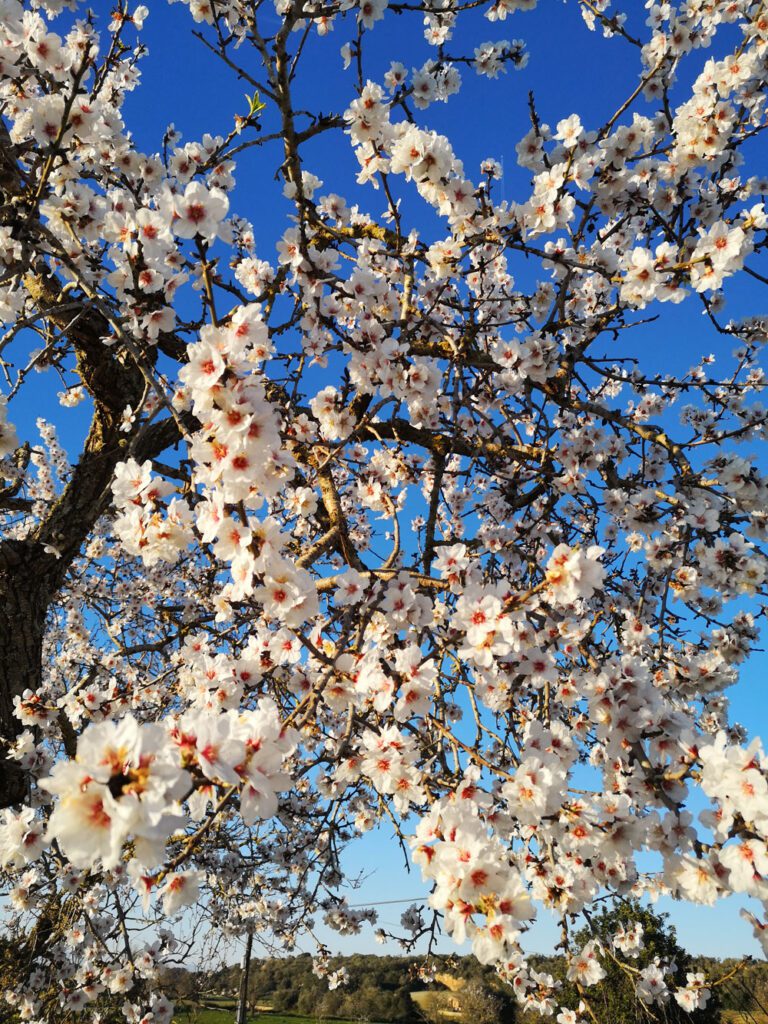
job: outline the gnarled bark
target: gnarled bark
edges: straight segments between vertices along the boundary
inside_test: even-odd
[[[143,373],[130,355],[117,347],[105,345],[103,339],[111,334],[111,325],[101,311],[85,296],[81,296],[82,310],[73,317],[73,292],[63,296],[61,284],[42,259],[35,266],[16,268],[37,311],[72,345],[78,372],[93,401],[93,415],[83,451],[64,490],[43,519],[31,528],[26,539],[0,539],[0,808],[9,806],[24,799],[25,779],[17,764],[7,758],[8,748],[23,726],[14,714],[14,699],[28,689],[34,691],[40,686],[43,671],[42,652],[48,610],[88,535],[107,507],[111,480],[117,463],[123,459],[134,434],[123,430],[122,412],[128,404],[136,408],[146,387]],[[2,195],[0,222],[9,222],[22,234],[34,235],[37,223],[33,217],[22,221],[17,212],[24,197],[24,182],[13,157],[14,149],[6,130],[0,123],[0,191]],[[136,453],[144,458],[158,453],[178,438],[178,427],[172,419],[158,424],[138,443]]]

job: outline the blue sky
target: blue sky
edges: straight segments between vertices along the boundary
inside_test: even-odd
[[[479,163],[489,156],[504,163],[504,198],[524,202],[530,173],[516,165],[515,145],[528,129],[528,92],[533,89],[540,118],[551,124],[576,111],[587,128],[598,128],[637,85],[639,64],[635,51],[620,39],[608,39],[587,30],[574,2],[543,0],[534,12],[517,14],[496,27],[476,16],[448,47],[448,53],[470,52],[480,40],[524,37],[530,53],[529,65],[521,72],[508,72],[493,83],[462,67],[463,92],[447,104],[435,103],[421,115],[420,123],[449,137],[464,163],[466,176],[477,179]],[[171,119],[187,141],[230,127],[220,111],[244,108],[243,88],[188,31],[189,15],[179,4],[168,7],[156,5],[142,35],[151,52],[142,64],[143,86],[129,98],[125,114],[138,142],[150,149]],[[721,353],[722,343],[691,302],[665,308],[659,323],[642,327],[642,345],[636,334],[626,345],[643,351],[645,364],[653,371],[685,370],[705,352]],[[253,221],[259,256],[271,260],[276,239],[285,229],[288,203],[279,198],[273,175],[278,154],[274,144],[239,158],[232,208]],[[352,845],[346,857],[347,869],[365,879],[360,889],[348,896],[352,905],[426,895],[418,870],[406,874],[399,853],[384,826]],[[720,956],[759,952],[748,925],[738,917],[739,900],[732,898],[708,909],[662,899],[659,906],[670,913],[682,944],[692,952]],[[348,104],[355,83],[351,71],[343,76],[340,49],[350,30],[342,25],[324,38],[313,38],[304,73],[297,78],[316,110],[338,109]],[[375,215],[384,207],[382,194],[355,186],[357,164],[350,146],[337,135],[332,144],[324,137],[310,150],[306,167],[325,181],[324,191],[336,191]],[[415,68],[431,56],[414,19],[385,18],[367,38],[366,76],[379,81],[393,59]],[[763,685],[768,661],[761,653],[743,670],[743,683],[731,693],[735,717],[758,733],[768,708]],[[321,928],[323,939],[338,952],[383,951],[369,932],[347,940]],[[550,952],[559,937],[555,921],[543,914],[526,941],[526,948]],[[755,311],[755,298],[748,283],[729,294],[728,314]],[[382,926],[395,930],[404,905],[385,903],[378,908]],[[695,54],[679,80],[683,89],[712,52]],[[433,224],[431,213],[415,203],[405,207],[421,229]],[[263,119],[265,133],[274,129],[268,106]],[[173,38],[173,60],[166,60],[164,43]],[[654,109],[641,101],[634,109],[649,115]],[[454,949],[450,942],[442,942],[443,951]],[[527,274],[522,265],[512,273]],[[642,4],[633,5],[642,17]]]
[[[529,47],[531,60],[523,72],[509,72],[494,83],[463,67],[464,90],[449,104],[434,104],[421,116],[421,123],[450,137],[469,177],[478,180],[480,161],[489,156],[504,162],[503,193],[508,200],[524,201],[530,173],[515,166],[515,145],[528,129],[528,92],[533,89],[541,119],[552,124],[576,111],[587,128],[599,128],[636,86],[639,66],[635,51],[620,39],[607,39],[586,29],[574,1],[542,0],[535,12],[514,15],[503,25],[493,25],[472,14],[463,33],[448,46],[448,53],[469,52],[484,39],[524,37]],[[141,64],[142,84],[127,100],[124,117],[140,148],[158,152],[165,127],[172,121],[186,142],[229,131],[234,112],[246,112],[246,87],[191,35],[192,21],[185,6],[155,1],[141,37],[150,50]],[[241,155],[231,209],[254,223],[258,255],[271,261],[290,208],[273,176],[281,157],[277,143]],[[646,367],[652,371],[685,370],[705,352],[718,352],[722,344],[692,302],[664,308],[660,322],[640,328],[625,344],[642,350]],[[738,918],[738,901],[729,900],[715,908],[689,907],[662,900],[661,907],[670,912],[683,945],[692,952],[724,956],[759,952],[748,926]],[[424,896],[427,890],[416,871],[406,876],[395,846],[385,833],[375,831],[350,850],[345,861],[351,873],[363,873],[367,879],[349,901],[354,904]],[[343,76],[340,46],[349,39],[350,20],[324,38],[310,38],[303,75],[297,81],[297,104],[327,111],[342,109],[354,98],[352,71]],[[339,134],[321,138],[308,149],[307,168],[325,180],[324,191],[338,192],[376,216],[383,208],[383,195],[354,185],[357,164],[347,140]],[[366,40],[370,43],[366,74],[379,81],[394,58],[409,67],[420,66],[432,53],[421,37],[417,19],[386,18]],[[33,436],[33,421],[43,408],[61,427],[63,444],[74,455],[85,418],[58,408],[55,395],[61,386],[51,373],[41,381],[35,406],[14,410],[21,436]],[[760,732],[768,705],[764,691],[766,656],[758,653],[744,670],[742,686],[731,694],[736,717],[755,733]],[[381,951],[370,932],[345,940],[321,928],[322,937],[338,952]],[[736,287],[729,296],[728,314],[760,310],[749,285]],[[549,952],[558,938],[555,926],[544,920],[533,929],[528,948]],[[410,199],[403,204],[411,223],[428,232],[435,221],[425,207]],[[382,925],[395,927],[405,905],[385,904],[380,909]],[[267,107],[262,118],[265,133],[276,128],[276,114]],[[244,47],[239,53],[256,76],[259,72],[255,59]],[[712,52],[695,54],[690,63],[697,70]],[[519,268],[511,268],[523,281],[530,272],[521,259]],[[634,109],[649,115],[653,110],[641,101]],[[108,3],[98,5],[108,22]],[[689,70],[682,76],[681,86],[693,76]],[[642,4],[633,5],[642,23]]]

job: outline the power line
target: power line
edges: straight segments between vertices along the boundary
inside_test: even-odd
[[[417,903],[421,900],[429,899],[429,895],[425,896],[414,896],[413,899],[386,899],[380,900],[376,903],[348,903],[347,906],[351,910],[366,906],[386,906],[390,903]]]

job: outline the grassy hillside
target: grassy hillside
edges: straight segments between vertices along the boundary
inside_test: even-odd
[[[526,1024],[535,1018],[516,1007],[509,986],[501,982],[491,968],[481,966],[473,957],[431,957],[432,975],[423,976],[424,958],[363,955],[332,959],[331,969],[347,968],[348,985],[329,991],[326,979],[315,977],[309,954],[290,957],[255,959],[251,966],[248,997],[249,1024],[313,1024],[337,1021],[369,1021],[384,1024],[422,1024],[429,1020],[442,1024],[465,1021],[469,1024]],[[709,1024],[768,1024],[768,964],[751,962],[738,967],[736,962],[691,957],[686,964],[686,970],[700,970],[713,979],[729,977],[726,983],[715,988],[718,1004],[708,1006],[703,1019]],[[177,1005],[175,1024],[234,1024],[240,969],[236,965],[199,973],[178,969],[166,973],[161,985]],[[589,994],[600,1016],[614,1024],[634,1024],[635,1017],[622,1012],[611,1017],[611,1001],[599,986]],[[565,978],[565,965],[561,957],[533,957],[533,967],[556,978]]]

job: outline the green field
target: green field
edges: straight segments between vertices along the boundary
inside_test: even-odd
[[[235,1016],[235,1005],[233,1000],[232,1006],[221,1006],[217,1008],[197,1006],[193,1007],[177,1007],[174,1019],[174,1024],[233,1024]],[[248,1024],[349,1024],[349,1021],[342,1021],[336,1018],[321,1018],[265,1012],[248,1016]]]
[[[188,1010],[184,1008],[179,1011],[178,1007],[173,1019],[175,1024],[232,1024],[234,1017],[234,1010],[226,1009],[214,1009],[201,1007]],[[256,1018],[254,1018],[249,1018],[249,1023]]]
[[[210,1001],[217,1006],[191,1006],[177,1005],[173,1024],[235,1024],[236,1000],[221,999]],[[323,1018],[298,1015],[275,1013],[265,1010],[248,1017],[248,1024],[350,1024],[350,1021],[337,1018]],[[748,1012],[732,1010],[723,1010],[722,1015],[723,1024],[768,1024],[768,1015],[756,1010]],[[414,1000],[426,1010],[436,993],[428,992],[413,993]],[[448,1023],[452,1017],[457,1018],[459,1014],[444,1010],[443,1015]]]
[[[178,1007],[174,1019],[174,1024],[233,1024],[235,1016],[235,1000],[229,1006],[229,1001],[217,1008],[197,1006],[193,1007]],[[267,1012],[262,1012],[248,1018],[248,1024],[351,1024],[336,1018],[322,1018]],[[723,1013],[723,1024],[768,1024],[768,1016],[756,1010],[748,1013],[726,1009]],[[433,993],[418,993],[414,995],[430,995]]]

